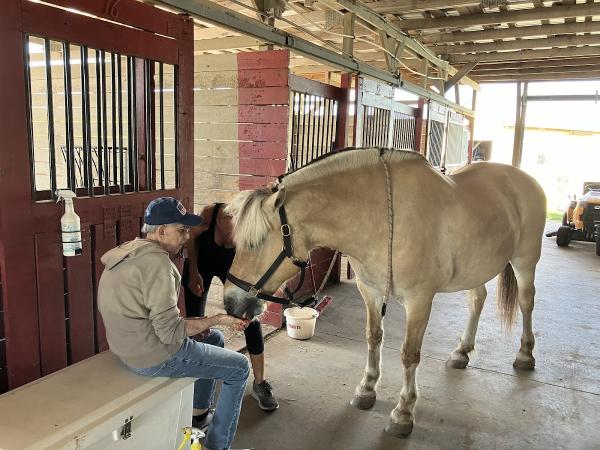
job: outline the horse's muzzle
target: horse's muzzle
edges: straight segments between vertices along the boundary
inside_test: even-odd
[[[235,295],[227,294],[224,297],[224,304],[225,310],[228,314],[238,318],[241,318],[251,320],[260,315],[261,315],[265,308],[265,305],[263,301],[256,298],[245,295],[240,291],[240,296],[236,291]]]

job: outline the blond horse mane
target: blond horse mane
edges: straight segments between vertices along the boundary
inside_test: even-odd
[[[232,217],[234,225],[234,242],[237,247],[247,249],[253,249],[258,247],[264,240],[271,229],[271,225],[266,214],[262,207],[264,200],[270,196],[274,191],[270,188],[262,188],[252,191],[243,191],[236,195],[233,200],[225,209],[225,213]]]
[[[226,208],[225,212],[233,217],[234,227],[234,241],[237,247],[247,249],[254,249],[261,245],[272,227],[266,212],[262,207],[264,200],[276,192],[278,188],[263,188],[252,191],[241,191]],[[377,148],[366,148],[364,149],[353,149],[331,154],[283,177],[279,185],[288,189],[300,184],[305,184],[321,178],[333,176],[342,172],[365,167],[370,167],[380,164],[380,156],[381,150]],[[382,155],[385,161],[389,163],[418,159],[427,162],[421,154],[411,151],[385,149]]]
[[[303,183],[308,183],[322,177],[333,176],[342,172],[360,168],[371,167],[380,164],[380,154],[383,150],[382,158],[389,163],[394,163],[406,160],[420,159],[427,163],[427,160],[419,153],[412,151],[387,149],[373,148],[358,148],[338,152],[329,155],[285,176],[282,183],[289,187]]]

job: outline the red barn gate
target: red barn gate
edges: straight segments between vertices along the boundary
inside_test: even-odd
[[[193,22],[186,16],[177,16],[133,0],[94,2],[82,0],[51,0],[52,6],[23,0],[6,0],[0,18],[0,57],[4,63],[0,73],[1,105],[0,201],[3,207],[0,219],[0,268],[2,307],[0,314],[0,393],[38,378],[107,349],[102,324],[96,313],[96,287],[102,268],[99,258],[107,249],[138,235],[145,205],[160,194],[181,197],[190,207],[193,195],[193,159],[192,155],[193,117]],[[74,204],[82,222],[83,255],[67,258],[62,257],[60,230],[61,205],[55,203],[55,189],[70,188],[79,195]]]

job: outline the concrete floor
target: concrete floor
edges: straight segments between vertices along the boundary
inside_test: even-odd
[[[511,335],[503,335],[495,310],[495,280],[487,284],[489,294],[479,327],[475,354],[466,370],[446,369],[444,362],[457,342],[466,322],[467,308],[465,293],[437,295],[424,342],[418,374],[420,397],[416,407],[414,432],[404,440],[390,437],[383,432],[389,413],[396,405],[402,382],[400,352],[404,330],[404,310],[396,303],[388,307],[383,355],[383,375],[377,403],[371,411],[359,411],[349,405],[355,386],[360,379],[366,358],[365,311],[354,282],[346,281],[327,290],[335,299],[318,320],[316,336],[306,342],[290,339],[285,332],[277,332],[266,343],[268,376],[280,401],[280,409],[270,414],[263,413],[248,393],[244,402],[234,448],[253,447],[258,450],[459,449],[600,449],[600,258],[595,255],[593,244],[573,242],[570,248],[560,250],[553,239],[544,238],[543,256],[538,267],[536,305],[534,315],[536,371],[518,374],[512,367],[520,336],[520,322]],[[549,230],[558,225],[549,222]]]

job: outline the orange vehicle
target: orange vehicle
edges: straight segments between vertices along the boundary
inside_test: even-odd
[[[600,257],[600,189],[594,189],[598,183],[586,183],[587,191],[579,200],[571,202],[563,217],[563,224],[556,233],[556,241],[558,246],[563,247],[568,246],[571,240],[591,241],[596,243],[596,254]]]

